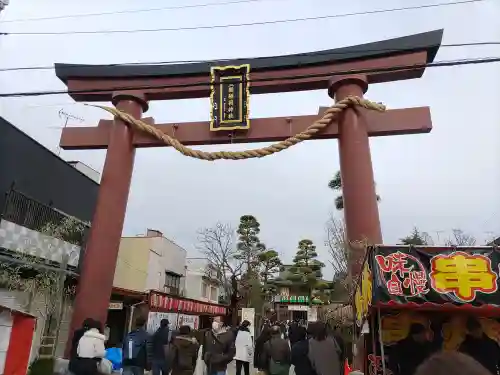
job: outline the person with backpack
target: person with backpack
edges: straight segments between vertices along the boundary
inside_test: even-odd
[[[222,321],[214,320],[212,324],[212,329],[205,334],[203,345],[202,357],[207,367],[207,375],[225,375],[226,373],[228,364],[233,360],[236,352],[235,345],[234,334],[230,331],[225,330]]]
[[[145,330],[146,320],[142,317],[138,317],[135,322],[135,326],[134,330],[127,334],[123,343],[123,370],[122,375],[144,375],[145,370],[149,371],[151,369],[152,359],[152,344],[150,336]]]
[[[295,373],[297,375],[316,375],[309,359],[308,355],[309,347],[309,343],[307,335],[307,331],[305,327],[299,326],[295,327],[295,336],[296,340],[291,348],[291,364],[294,365]]]
[[[152,340],[152,346],[153,350],[152,357],[152,375],[168,375],[170,371],[170,365],[167,358],[165,354],[166,352],[165,347],[169,346],[171,332],[169,328],[169,323],[168,319],[161,319],[160,326],[154,334]]]
[[[341,350],[338,344],[334,338],[327,335],[327,328],[325,324],[321,322],[316,322],[312,331],[313,336],[309,341],[308,356],[313,369],[317,375],[334,375],[341,374],[341,370],[343,367],[340,361]]]
[[[290,370],[291,358],[290,346],[287,340],[281,337],[282,334],[280,326],[273,326],[271,329],[271,337],[269,341],[264,344],[263,353],[262,351],[263,359],[262,361],[265,365],[267,374],[272,375],[288,375]]]
[[[199,344],[195,338],[191,336],[191,328],[186,325],[179,327],[179,333],[172,341],[171,347],[170,347],[167,360],[171,365],[172,375],[193,375],[195,371],[198,357]]]

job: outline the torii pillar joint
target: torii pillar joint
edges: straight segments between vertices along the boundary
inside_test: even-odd
[[[357,108],[349,108],[340,115],[339,122],[339,150],[344,210],[347,237],[351,243],[361,241],[370,244],[382,244],[382,237],[375,186],[368,135],[365,119]],[[329,95],[338,102],[348,96],[355,96],[362,97],[368,88],[368,81],[365,75],[351,75],[347,76],[340,76],[332,78],[329,83]],[[359,273],[361,265],[359,261],[363,259],[364,253],[360,253],[353,256],[351,265],[352,275],[355,276]]]
[[[106,321],[118,253],[123,227],[133,170],[135,151],[133,144],[133,130],[119,119],[115,118],[109,133],[109,142],[94,214],[82,265],[73,312],[70,335],[66,349],[66,355],[69,355],[72,333],[81,326],[85,318],[93,318],[104,324]],[[148,104],[143,93],[130,91],[123,93],[114,93],[112,101],[115,107],[139,119],[148,108]]]

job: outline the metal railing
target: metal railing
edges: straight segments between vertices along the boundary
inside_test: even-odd
[[[82,241],[78,245],[82,246],[90,225],[78,219],[64,213],[48,205],[46,205],[18,191],[11,189],[5,195],[5,203],[2,215],[3,219],[39,232],[43,232],[44,228],[49,224],[58,225],[62,224],[64,220],[71,217],[76,220],[82,223],[87,229],[82,237]]]

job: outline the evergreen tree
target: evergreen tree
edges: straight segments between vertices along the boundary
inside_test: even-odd
[[[237,230],[238,240],[236,251],[235,258],[243,263],[243,273],[240,280],[241,286],[241,294],[246,306],[257,306],[263,303],[261,288],[261,284],[258,276],[259,256],[265,249],[265,245],[261,243],[259,237],[260,229],[260,225],[257,219],[251,215],[245,215],[240,217],[240,223]]]
[[[245,273],[249,274],[254,273],[259,261],[259,254],[265,250],[265,245],[261,243],[258,236],[260,232],[260,224],[254,216],[250,215],[245,215],[240,217],[240,223],[237,232],[239,236],[237,246],[237,251],[236,258],[242,260],[245,264]]]
[[[259,254],[258,259],[261,266],[261,270],[260,274],[262,282],[266,285],[274,275],[279,272],[282,265],[279,255],[275,250],[269,249]]]
[[[297,287],[301,287],[307,294],[310,306],[312,303],[312,297],[315,290],[323,289],[328,286],[322,281],[322,269],[325,265],[317,259],[316,247],[311,240],[305,239],[299,242],[297,252],[295,257],[293,260],[293,265],[289,270],[290,273],[289,280],[293,282]]]
[[[337,171],[332,179],[329,181],[328,186],[331,190],[335,191],[340,193],[340,195],[336,196],[335,201],[335,205],[336,209],[340,211],[344,209],[344,205],[342,192],[343,186],[342,187],[341,172]],[[381,199],[380,196],[377,193],[376,197],[378,203]]]
[[[274,276],[279,272],[282,265],[279,255],[275,250],[270,249],[260,253],[258,257],[259,261],[260,269],[260,277],[262,284],[262,290],[264,295],[266,296],[272,293],[276,290],[274,283]]]
[[[433,243],[432,239],[430,237],[426,232],[422,232],[416,227],[414,227],[410,235],[400,239],[401,243],[401,244],[405,245],[422,246],[432,245]]]

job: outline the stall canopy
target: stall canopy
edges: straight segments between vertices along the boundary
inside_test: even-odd
[[[494,315],[500,313],[500,294],[498,285],[500,260],[500,249],[493,247],[423,247],[401,246],[376,246],[368,249],[362,272],[359,278],[355,296],[356,320],[360,326],[373,307],[384,309],[409,309],[449,311],[459,309],[483,315]]]

